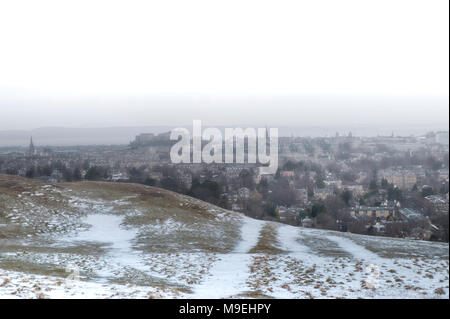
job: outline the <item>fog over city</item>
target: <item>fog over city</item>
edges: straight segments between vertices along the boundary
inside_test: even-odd
[[[229,1],[219,4],[208,1],[167,1],[158,4],[141,1],[121,2],[97,1],[93,3],[80,1],[62,4],[58,1],[15,1],[0,4],[0,39],[3,47],[0,53],[0,130],[29,130],[47,127],[91,128],[190,125],[193,119],[200,119],[208,125],[225,126],[247,125],[292,127],[284,133],[298,135],[318,135],[317,127],[324,129],[323,136],[350,129],[362,135],[385,134],[394,130],[401,134],[421,134],[430,129],[441,130],[448,129],[448,1],[394,1],[363,2],[359,1],[325,1],[301,3],[290,1],[273,2],[269,1]]]

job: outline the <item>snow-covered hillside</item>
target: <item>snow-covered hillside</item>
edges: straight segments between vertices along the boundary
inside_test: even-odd
[[[283,298],[449,298],[449,257],[447,244],[368,236],[294,227],[271,222],[254,220],[191,198],[156,188],[130,184],[96,183],[81,183],[48,185],[15,177],[0,175],[0,298]]]

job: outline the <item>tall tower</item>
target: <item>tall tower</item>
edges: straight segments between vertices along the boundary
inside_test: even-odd
[[[36,150],[34,145],[32,137],[30,139],[30,143],[29,148],[27,154],[29,156],[34,156],[36,154]]]

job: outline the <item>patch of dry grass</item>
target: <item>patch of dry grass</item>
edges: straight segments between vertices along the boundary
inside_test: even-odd
[[[253,253],[277,254],[279,254],[284,252],[282,249],[278,248],[279,244],[277,236],[277,228],[276,224],[268,223],[263,226],[260,232],[260,236],[259,236],[257,244],[248,252]]]

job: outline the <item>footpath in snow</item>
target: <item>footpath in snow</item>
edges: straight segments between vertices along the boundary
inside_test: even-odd
[[[250,274],[250,266],[252,262],[252,255],[248,253],[257,243],[262,228],[265,222],[244,217],[241,229],[241,240],[232,252],[227,254],[221,254],[217,255],[218,259],[213,266],[209,274],[202,283],[193,288],[192,298],[224,298],[244,292],[249,289],[246,282]]]
[[[89,225],[89,229],[80,232],[76,235],[65,238],[64,241],[72,244],[79,242],[88,242],[101,243],[107,245],[108,249],[106,255],[102,257],[107,260],[105,266],[95,272],[107,283],[108,278],[112,278],[122,271],[129,269],[142,272],[153,277],[161,278],[163,277],[149,269],[139,252],[133,248],[133,243],[138,232],[134,229],[126,229],[122,224],[124,217],[110,214],[91,214],[86,217],[85,223]]]

